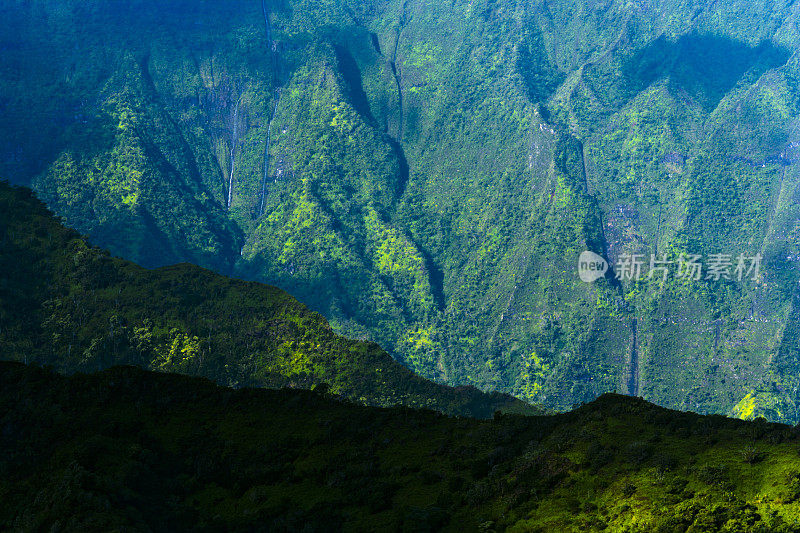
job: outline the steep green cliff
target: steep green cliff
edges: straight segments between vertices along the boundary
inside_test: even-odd
[[[671,407],[798,421],[798,203],[798,7],[792,2],[644,2],[559,0],[391,1],[176,1],[157,6],[147,2],[6,2],[0,32],[0,175],[33,187],[58,215],[113,253],[152,267],[186,261],[281,287],[327,317],[337,332],[378,342],[408,367],[438,381],[504,391],[562,409],[615,389]],[[584,283],[577,278],[577,256],[588,248],[616,263],[629,254],[670,254],[763,255],[763,267],[757,280],[656,280]]]

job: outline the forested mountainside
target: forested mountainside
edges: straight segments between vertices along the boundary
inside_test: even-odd
[[[68,377],[15,363],[0,364],[0,529],[22,531],[58,530],[193,531],[455,531],[482,532],[619,531],[648,533],[669,531],[779,533],[800,531],[800,461],[797,429],[760,420],[751,422],[670,411],[634,398],[609,394],[571,413],[547,417],[504,416],[484,421],[450,418],[431,412],[405,408],[379,409],[346,404],[318,391],[225,389],[199,378],[145,372],[130,366],[93,374]]]
[[[346,339],[335,334],[323,317],[309,310],[280,289],[253,282],[237,281],[187,263],[150,271],[93,247],[74,230],[65,228],[29,190],[0,182],[0,359],[45,365],[61,372],[94,371],[122,364],[135,365],[155,370],[203,376],[232,387],[316,387],[368,405],[423,407],[452,414],[488,418],[497,410],[529,414],[543,411],[503,393],[486,394],[473,387],[453,388],[428,381],[405,368],[374,343]]]
[[[797,422],[799,394],[797,260],[800,256],[798,137],[798,9],[794,1],[453,0],[250,0],[145,2],[10,0],[0,5],[0,176],[32,186],[58,215],[113,253],[151,267],[185,261],[283,288],[328,318],[339,333],[375,341],[413,370],[442,382],[502,390],[531,401],[563,409],[613,389],[671,407]],[[615,264],[633,255],[729,255],[763,256],[761,272],[744,280],[604,279],[589,285],[577,279],[577,256],[588,248]]]

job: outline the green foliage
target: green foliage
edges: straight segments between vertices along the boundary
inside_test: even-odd
[[[557,70],[555,66],[550,63],[546,55],[546,49],[541,33],[536,33],[527,38],[519,48],[517,63],[517,67],[527,90],[527,96],[533,102],[546,102],[553,93],[564,80],[565,76]]]
[[[436,409],[450,413],[487,417],[499,409],[536,412],[534,408],[503,394],[486,395],[475,389],[455,389],[424,380],[399,364],[373,343],[352,341],[334,334],[327,322],[279,289],[255,283],[240,282],[186,263],[149,271],[90,246],[79,234],[62,226],[28,190],[0,183],[0,252],[0,358],[45,364],[65,372],[97,370],[118,364],[133,364],[158,370],[205,376],[230,386],[305,387],[327,382],[332,393],[371,405],[391,406],[398,404]]]
[[[59,528],[68,531],[107,529],[233,530],[420,531],[698,531],[797,532],[799,463],[797,431],[791,427],[669,411],[636,399],[609,394],[571,413],[544,417],[496,416],[491,420],[449,418],[435,412],[399,407],[380,410],[335,400],[322,385],[313,391],[227,389],[203,379],[118,367],[99,373],[66,377],[32,366],[0,362],[0,519],[0,528],[24,530]]]
[[[459,0],[453,2],[292,0],[266,3],[268,25],[260,1],[176,1],[155,8],[142,0],[116,4],[71,1],[11,4],[4,12],[0,56],[0,174],[32,186],[61,217],[113,253],[150,267],[186,261],[285,289],[328,319],[337,332],[379,343],[396,359],[430,379],[508,392],[561,409],[617,389],[669,406],[729,414],[753,390],[758,414],[797,422],[796,314],[798,188],[798,62],[791,52],[800,44],[792,1],[731,1],[723,5],[669,1],[632,10],[626,2]],[[578,254],[589,248],[616,262],[622,254],[740,253],[765,255],[764,276],[745,284],[661,282],[582,284],[574,273]],[[299,376],[315,365],[284,344],[272,370]],[[165,324],[156,334],[161,362],[175,341]]]

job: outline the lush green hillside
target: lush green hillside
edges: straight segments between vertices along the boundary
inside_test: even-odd
[[[33,187],[59,215],[113,253],[151,267],[186,261],[283,288],[328,318],[336,331],[377,342],[405,365],[428,377],[454,384],[472,384],[562,408],[617,389],[671,407],[799,421],[797,260],[800,255],[798,145],[798,5],[792,1],[662,2],[551,0],[362,1],[288,0],[129,2],[17,0],[3,3],[0,41],[0,175]],[[617,263],[626,254],[699,254],[764,255],[762,275],[754,281],[580,283],[575,272],[578,255],[589,248]]]
[[[380,409],[345,404],[319,392],[222,389],[203,379],[151,373],[128,367],[68,378],[33,367],[0,362],[0,527],[5,530],[248,531],[448,531],[780,532],[800,531],[800,443],[796,429],[759,420],[750,422],[669,411],[630,397],[608,395],[571,413],[549,417],[502,416],[490,421],[448,418],[432,412],[402,408]]]
[[[536,413],[536,409],[505,394],[485,394],[472,387],[452,388],[424,380],[401,365],[374,343],[348,340],[335,334],[325,320],[279,289],[257,283],[237,281],[186,263],[150,271],[91,246],[78,233],[64,227],[28,189],[11,187],[0,181],[0,358],[48,365],[61,372],[100,370],[116,364],[133,364],[157,370],[204,376],[229,386],[292,387],[310,388],[324,383],[331,392],[367,404],[385,406],[400,404],[434,409],[456,414],[490,418],[496,409]]]

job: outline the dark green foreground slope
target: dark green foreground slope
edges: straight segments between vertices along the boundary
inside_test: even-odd
[[[749,422],[670,411],[636,399],[609,394],[571,413],[549,417],[504,416],[490,421],[450,418],[431,412],[404,408],[382,409],[351,405],[317,391],[229,389],[198,378],[145,372],[131,367],[119,367],[96,374],[67,377],[14,363],[0,363],[0,529],[79,531],[95,530],[302,531],[633,531],[754,532],[800,531],[800,443],[796,429],[763,421]]]
[[[488,418],[497,408],[531,412],[534,408],[503,394],[486,395],[473,388],[451,388],[427,381],[398,364],[376,344],[349,340],[334,334],[327,322],[278,288],[230,279],[187,263],[150,271],[90,246],[78,233],[64,227],[29,190],[0,182],[0,358],[48,364],[63,372],[98,370],[117,364],[132,364],[159,370],[204,376],[229,386],[294,386],[308,388],[321,383],[329,384],[333,392],[362,403],[387,406],[401,404]]]

